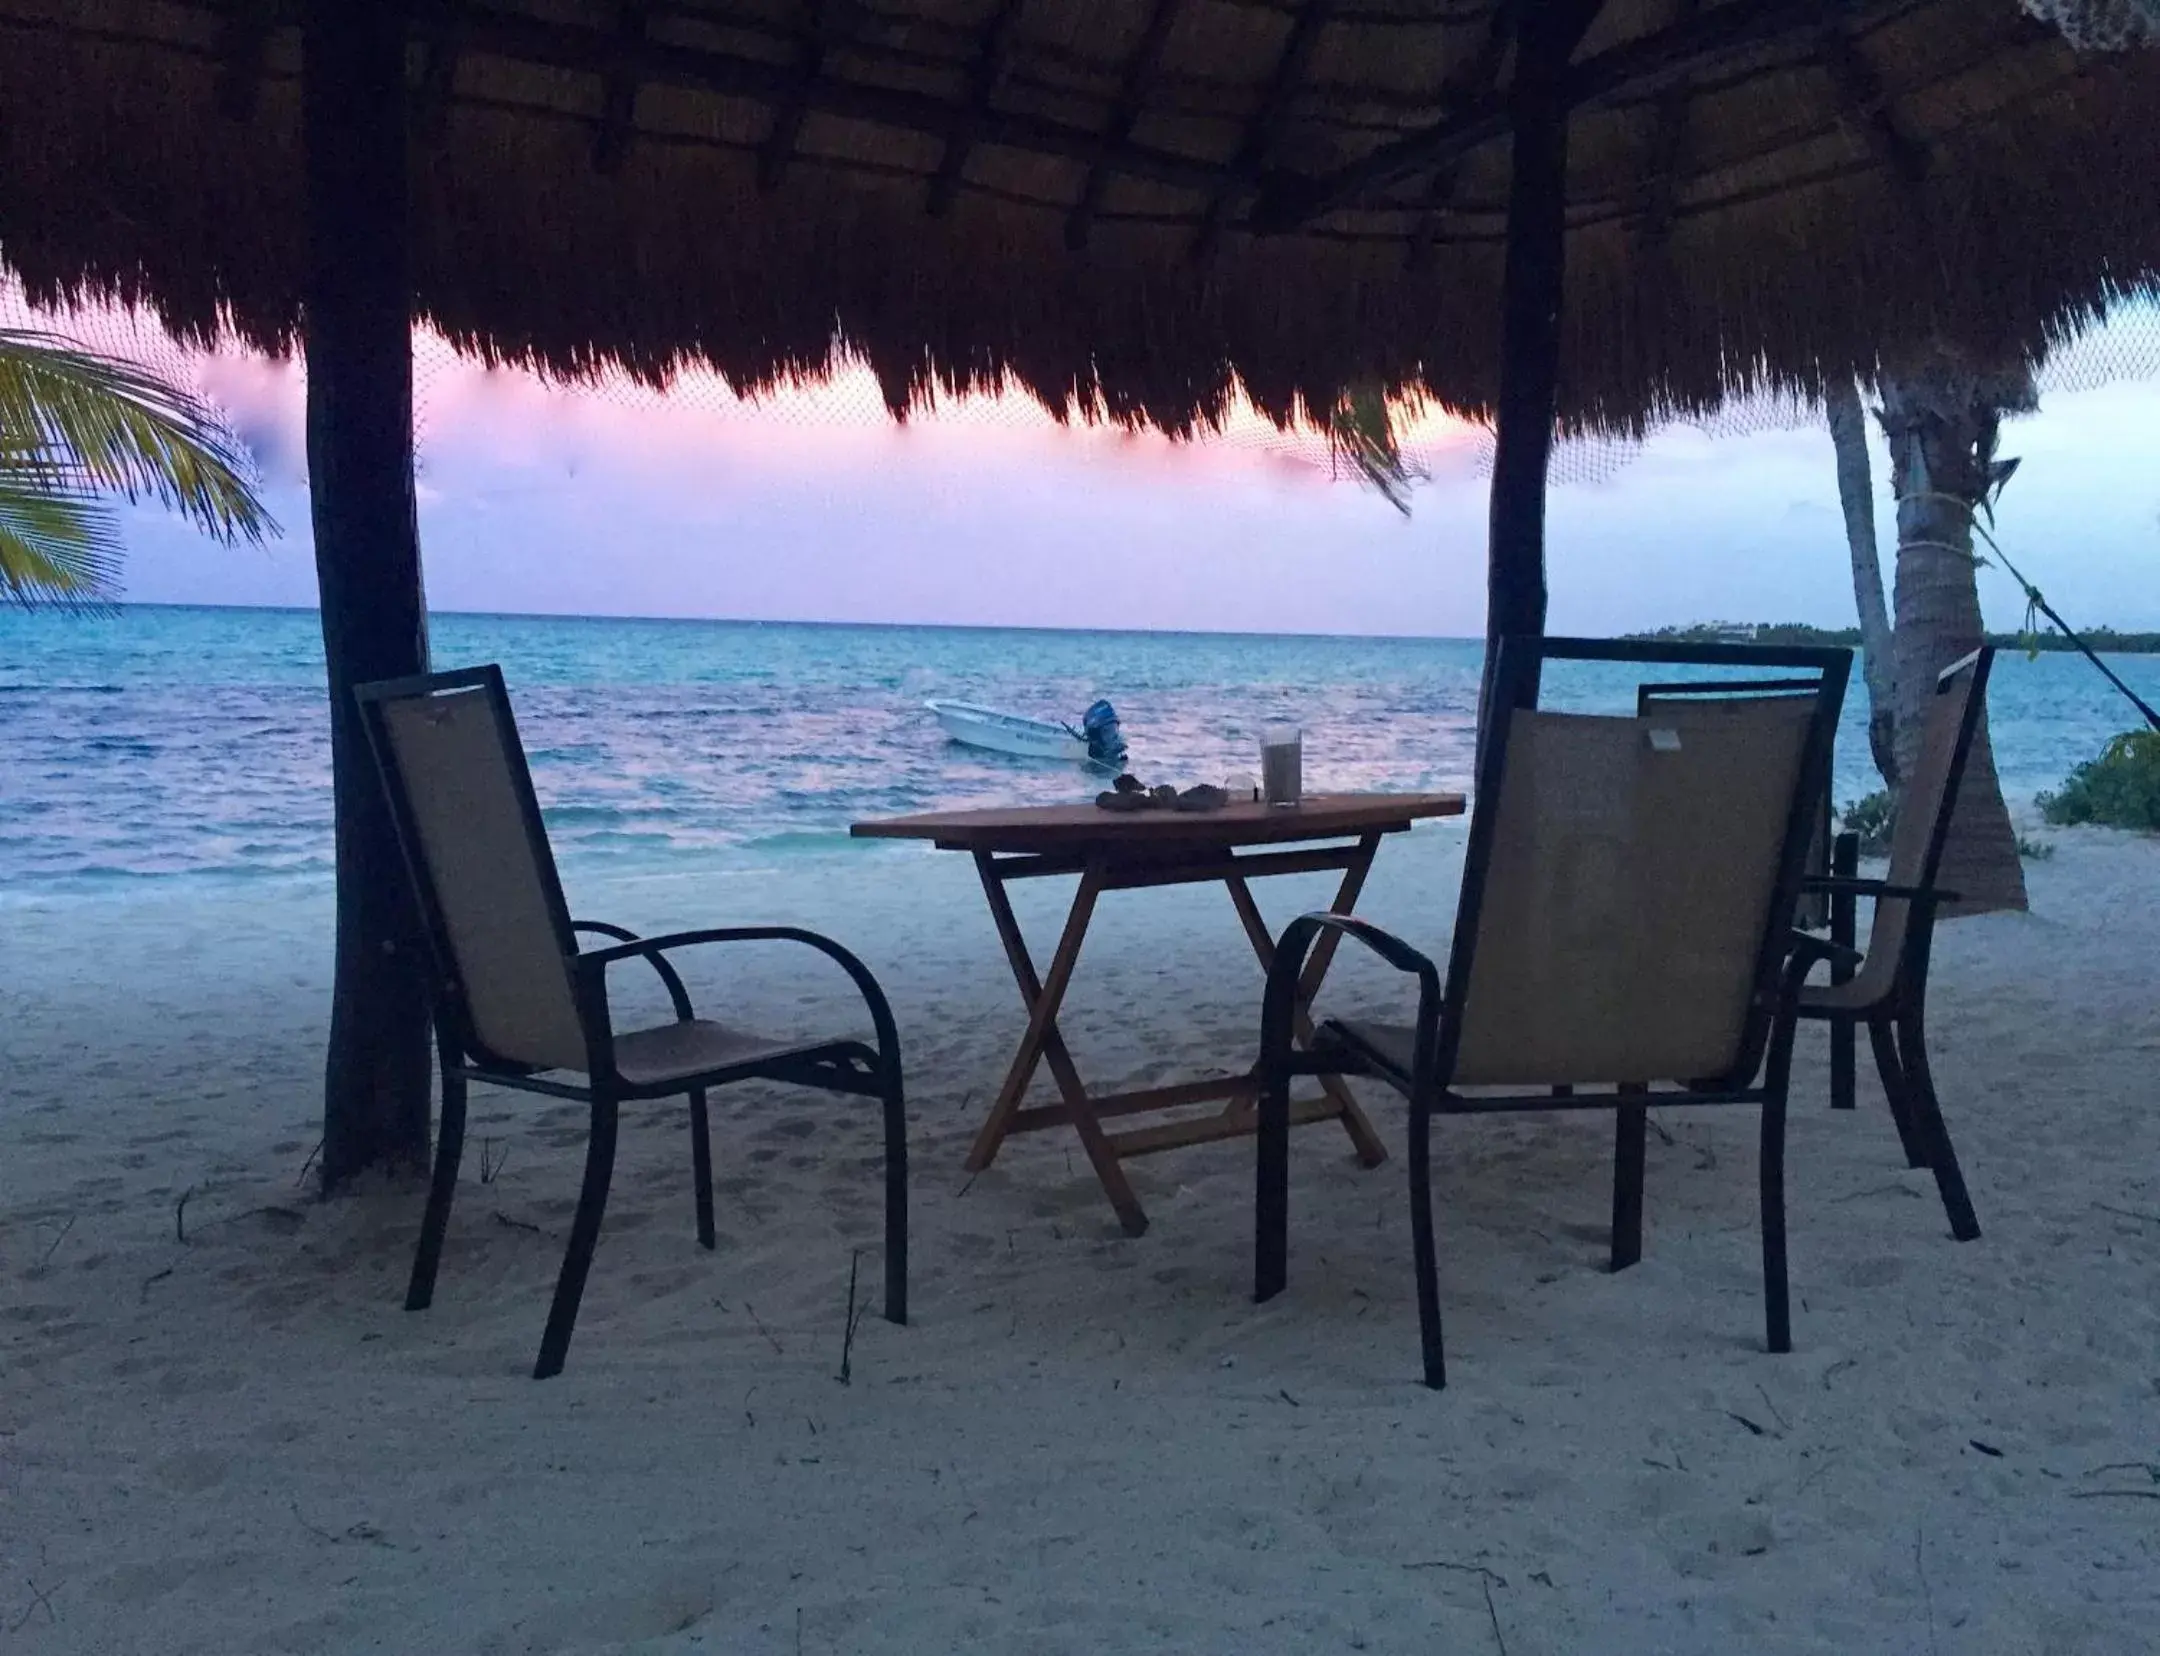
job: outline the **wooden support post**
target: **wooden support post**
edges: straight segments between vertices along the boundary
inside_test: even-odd
[[[1155,77],[1171,31],[1178,16],[1182,0],[1156,0],[1139,45],[1128,64],[1113,118],[1104,138],[1111,146],[1122,146],[1128,142]],[[1081,196],[1066,224],[1065,242],[1068,249],[1077,253],[1085,248],[1112,173],[1110,168],[1099,165],[1090,167],[1083,184]]]
[[[770,193],[782,183],[810,108],[811,95],[823,72],[833,29],[832,8],[827,0],[812,0],[809,34],[800,45],[795,88],[773,104],[771,123],[758,155],[757,180],[760,193]]]
[[[1257,109],[1246,123],[1240,145],[1223,183],[1214,190],[1190,255],[1193,263],[1204,265],[1213,260],[1234,210],[1245,201],[1262,173],[1296,89],[1332,15],[1336,0],[1303,0],[1295,12],[1272,75]]]
[[[429,1134],[429,1028],[408,879],[351,690],[356,683],[426,671],[428,651],[415,510],[406,204],[405,49],[402,6],[309,0],[304,15],[303,114],[309,246],[305,299],[307,438],[313,529],[329,685],[338,913],[321,1166],[326,1191],[373,1165],[425,1166]]]
[[[628,152],[635,129],[635,115],[639,89],[634,70],[618,68],[608,75],[601,119],[594,138],[593,167],[604,176],[617,176]],[[647,33],[649,0],[623,0],[618,9],[618,35],[622,60],[629,61]]]
[[[1569,60],[1597,7],[1582,0],[1525,8],[1518,23],[1512,107],[1512,161],[1504,272],[1501,373],[1496,404],[1496,449],[1490,499],[1487,660],[1480,714],[1481,735],[1489,721],[1488,701],[1499,639],[1510,634],[1543,634],[1545,619],[1544,521],[1547,472],[1556,414],[1561,310],[1564,282]]]
[[[424,148],[442,144],[447,133],[450,106],[455,93],[459,59],[456,48],[446,43],[425,44],[419,83],[408,102],[408,133],[410,142]]]
[[[1443,88],[1444,104],[1452,110],[1474,108],[1489,103],[1498,84],[1514,30],[1515,8],[1507,4],[1495,6],[1476,54],[1465,68],[1451,76]],[[1462,156],[1439,164],[1426,185],[1425,208],[1406,251],[1406,264],[1412,271],[1422,269],[1443,227],[1446,214],[1461,182]]]
[[[930,217],[943,217],[949,212],[962,182],[980,123],[992,108],[1027,0],[1002,0],[982,35],[968,78],[967,101],[969,116],[948,139],[937,170],[928,185],[926,205]]]
[[[217,92],[218,109],[227,119],[245,123],[253,119],[257,109],[267,43],[273,18],[267,0],[240,0],[228,10],[221,30],[220,53],[223,60]]]

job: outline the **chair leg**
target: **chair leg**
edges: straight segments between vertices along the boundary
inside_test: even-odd
[[[1925,1050],[1924,1031],[1919,1017],[1900,1020],[1897,1043],[1902,1069],[1908,1083],[1909,1107],[1917,1134],[1926,1151],[1926,1165],[1931,1165],[1954,1238],[1963,1242],[1978,1238],[1980,1229],[1939,1104]]]
[[[1919,1132],[1913,1118],[1912,1091],[1888,1021],[1870,1019],[1868,1028],[1879,1074],[1909,1168],[1920,1168],[1927,1165],[1926,1142]]]
[[[908,1187],[904,1087],[897,1056],[886,1060],[888,1084],[881,1098],[885,1128],[886,1319],[901,1326],[907,1322]]]
[[[1828,1024],[1829,1042],[1829,1082],[1830,1106],[1835,1110],[1851,1110],[1855,1108],[1856,1072],[1856,1032],[1853,1020],[1846,1018],[1832,1018]]]
[[[1641,1259],[1647,1110],[1643,1104],[1622,1104],[1617,1113],[1610,1269],[1616,1273],[1637,1263]]]
[[[1287,1276],[1287,1220],[1289,1080],[1288,1070],[1267,1066],[1259,1076],[1256,1104],[1255,1302],[1266,1302],[1284,1289]]]
[[[716,1247],[711,1149],[707,1092],[703,1088],[689,1093],[697,1234],[700,1245],[709,1251]]]
[[[446,1054],[441,1064],[441,1106],[434,1169],[405,1302],[407,1311],[426,1310],[431,1304],[441,1253],[457,1185],[465,1131],[467,1083],[463,1076],[453,1072]]]
[[[1851,1018],[1838,1017],[1830,1020],[1829,1081],[1831,1108],[1841,1110],[1855,1109],[1856,1032]],[[1856,898],[1842,892],[1831,899],[1829,910],[1831,942],[1847,950],[1854,948],[1856,924]],[[1858,835],[1849,832],[1838,834],[1832,842],[1831,873],[1848,879],[1858,874]],[[1851,982],[1855,970],[1844,957],[1831,967],[1832,984]]]
[[[602,1222],[612,1175],[617,1136],[617,1105],[611,1097],[594,1099],[587,1161],[578,1204],[533,1376],[541,1380],[561,1373]]]
[[[1438,1297],[1431,1187],[1430,1152],[1431,1110],[1413,1101],[1409,1125],[1409,1155],[1410,1199],[1424,1383],[1429,1389],[1444,1389],[1445,1379],[1442,1325]]]
[[[1781,1092],[1762,1106],[1760,1162],[1760,1191],[1767,1348],[1772,1353],[1789,1353],[1792,1349],[1790,1321],[1785,1203],[1784,1198],[1785,1100]]]

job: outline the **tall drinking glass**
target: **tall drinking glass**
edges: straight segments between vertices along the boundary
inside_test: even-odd
[[[1286,725],[1270,725],[1263,730],[1261,752],[1262,792],[1266,805],[1280,807],[1293,807],[1300,803],[1302,791],[1302,741],[1300,728]]]

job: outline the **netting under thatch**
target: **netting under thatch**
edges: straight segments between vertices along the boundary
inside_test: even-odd
[[[1510,48],[1502,0],[527,0],[430,0],[409,13],[415,310],[462,346],[569,374],[612,364],[653,380],[698,362],[751,389],[824,370],[838,342],[867,361],[895,409],[931,392],[1016,382],[1058,410],[1183,430],[1219,418],[1240,388],[1277,420],[1375,382],[1481,412],[1497,388]],[[1575,424],[1629,431],[1648,415],[1708,409],[1736,389],[1811,394],[1826,374],[1868,368],[1883,341],[1939,336],[1975,352],[2027,351],[2160,274],[2160,53],[2080,57],[2012,0],[1610,0],[1576,59],[1562,411]],[[0,0],[0,257],[41,301],[88,294],[146,303],[179,331],[288,347],[300,326],[299,36],[282,7],[227,0]]]

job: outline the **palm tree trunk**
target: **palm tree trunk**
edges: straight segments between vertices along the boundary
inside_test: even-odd
[[[311,508],[327,664],[335,815],[337,930],[321,1168],[326,1192],[372,1166],[425,1167],[429,1140],[430,1070],[421,959],[408,879],[352,691],[357,683],[426,671],[428,655],[413,481],[411,345],[405,211],[405,51],[400,8],[312,0],[306,13],[303,73],[310,254],[305,323]]]
[[[1897,762],[1901,775],[1913,775],[1938,673],[1985,642],[1972,546],[1972,512],[1985,495],[2002,411],[2031,404],[2029,378],[2011,382],[1937,363],[1927,371],[1884,381],[1882,421],[1890,446],[1899,535],[1895,587],[1894,683]],[[2003,801],[1984,712],[1955,807],[1940,873],[1941,884],[1962,896],[1956,913],[2028,907],[2016,836]]]
[[[1489,513],[1487,646],[1479,718],[1480,750],[1491,721],[1490,700],[1501,641],[1508,636],[1542,636],[1546,622],[1545,511],[1549,461],[1556,416],[1565,267],[1566,181],[1570,110],[1563,89],[1568,63],[1601,0],[1558,0],[1552,4],[1524,9],[1516,25],[1516,67],[1512,96],[1511,165],[1504,259],[1501,369],[1495,405],[1495,451]]]
[[[1871,470],[1864,413],[1855,383],[1849,378],[1835,379],[1826,395],[1827,422],[1835,451],[1838,489],[1847,531],[1858,621],[1862,639],[1862,669],[1870,706],[1868,729],[1872,757],[1887,787],[1895,793],[1900,775],[1895,744],[1894,644],[1881,573]]]

